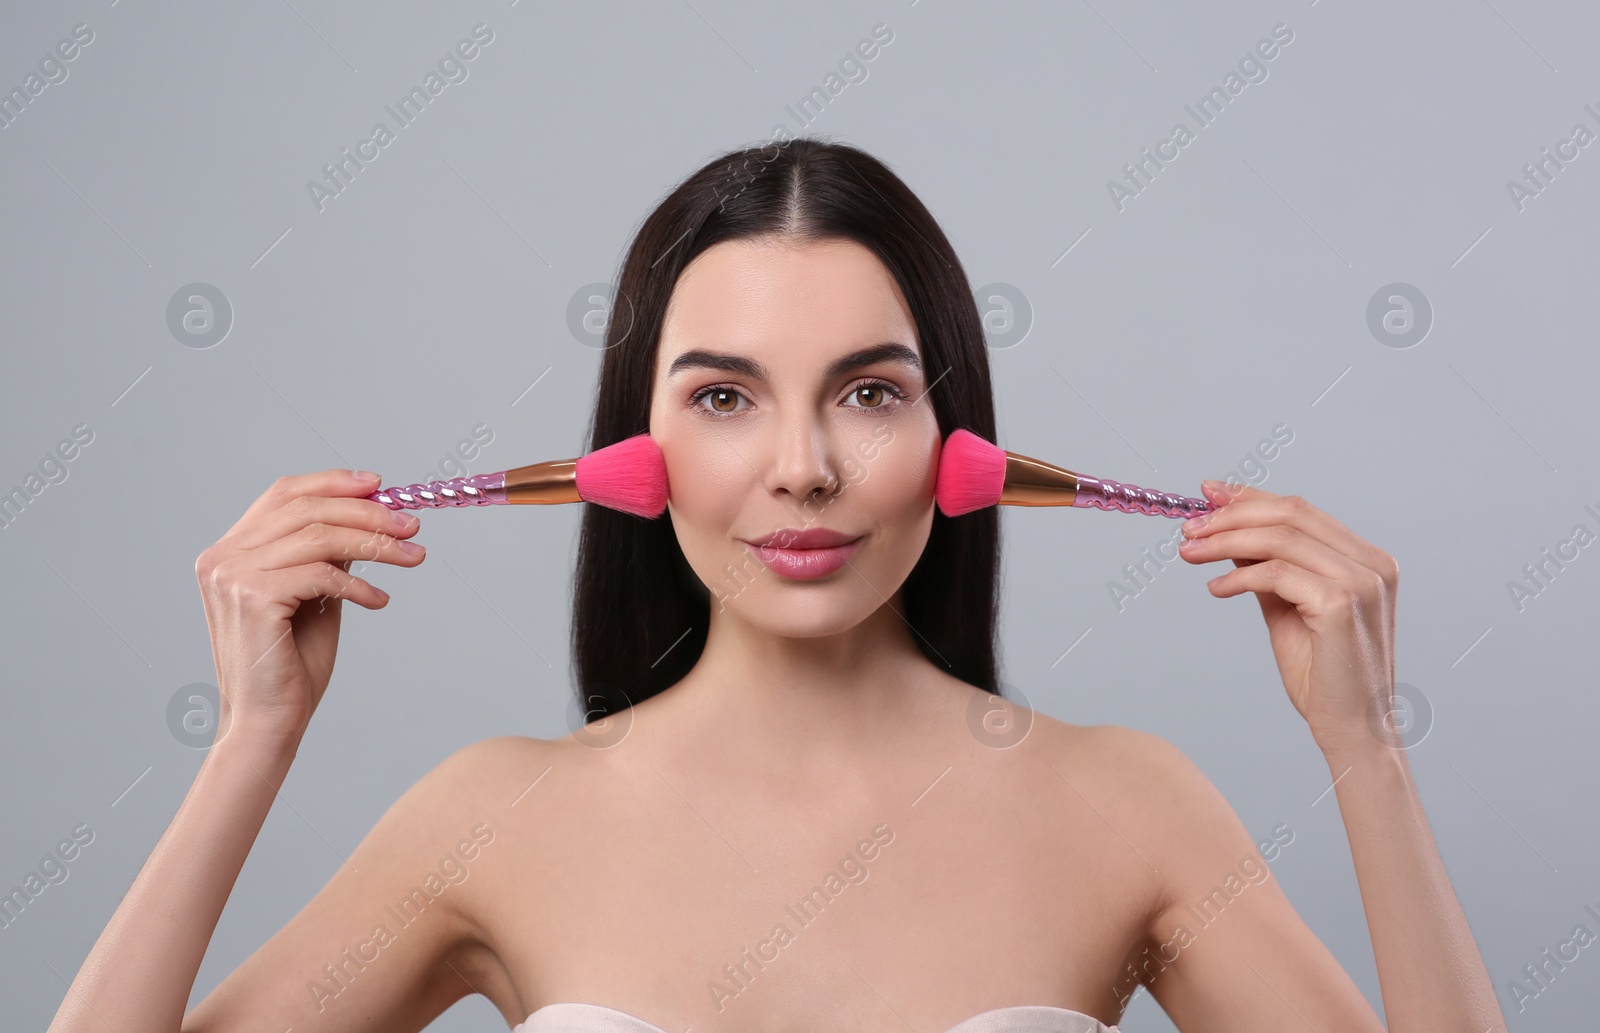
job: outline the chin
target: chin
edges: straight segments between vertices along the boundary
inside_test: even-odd
[[[721,600],[713,598],[712,607],[737,616],[742,621],[769,633],[798,638],[824,637],[845,632],[866,620],[883,604],[883,600],[853,572],[846,570],[824,582],[785,582],[769,572],[737,594]]]
[[[898,593],[920,556],[926,533],[909,540],[894,534],[870,534],[845,565],[817,576],[792,576],[768,567],[760,558],[757,547],[741,540],[732,552],[718,543],[703,550],[692,549],[687,559],[701,583],[707,586],[712,617],[730,617],[767,633],[798,638],[814,638],[842,634],[868,620]],[[723,561],[720,570],[708,569],[714,557]]]

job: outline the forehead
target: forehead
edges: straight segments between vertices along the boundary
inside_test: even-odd
[[[920,353],[911,314],[891,273],[871,251],[854,241],[836,239],[799,243],[760,239],[721,242],[694,258],[675,284],[662,327],[657,368],[663,372],[678,354],[699,347],[765,354],[774,360],[786,357],[818,362],[869,343],[899,339]]]

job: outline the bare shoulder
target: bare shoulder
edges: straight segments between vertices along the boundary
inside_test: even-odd
[[[516,735],[502,735],[475,741],[460,748],[445,758],[427,777],[436,777],[447,782],[457,782],[487,790],[494,783],[506,778],[514,779],[522,773],[530,762],[554,756],[560,747],[559,741]]]
[[[501,915],[524,897],[530,840],[561,839],[534,834],[540,827],[548,831],[552,813],[546,808],[535,808],[528,799],[562,754],[561,741],[505,734],[472,742],[449,754],[415,784],[406,796],[418,797],[417,841],[433,848],[432,856],[449,884],[450,906],[463,931],[445,957],[450,975],[493,1003],[510,1025],[528,1013],[506,960],[497,928]]]
[[[571,738],[555,740],[516,735],[502,735],[472,742],[449,754],[424,776],[410,792],[426,796],[427,824],[436,835],[446,835],[470,818],[469,824],[480,821],[499,831],[514,831],[527,825],[529,799],[537,785],[547,788],[546,775],[558,765],[566,773],[576,768],[577,755],[591,751],[574,750]]]
[[[1033,712],[1031,733],[1039,736],[1042,752],[1054,762],[1068,764],[1086,774],[1100,774],[1123,785],[1130,791],[1170,793],[1195,790],[1209,784],[1204,775],[1176,745],[1161,736],[1140,729],[1118,725],[1086,725],[1070,723],[1039,712]]]
[[[1077,728],[1077,748],[1114,799],[1129,836],[1135,838],[1161,875],[1159,916],[1169,914],[1210,889],[1219,874],[1242,870],[1261,880],[1271,880],[1261,850],[1276,855],[1275,843],[1257,844],[1227,799],[1204,772],[1181,748],[1164,737],[1138,729],[1108,725]],[[1274,842],[1282,842],[1275,831]]]
[[[484,917],[480,910],[501,872],[515,863],[511,855],[524,840],[532,809],[524,799],[552,766],[560,751],[560,742],[508,734],[476,741],[456,749],[427,772],[396,802],[386,820],[403,819],[415,849],[453,855],[467,871],[456,874],[461,888],[449,893],[463,922],[476,934],[482,931]]]
[[[460,848],[463,840],[475,838],[484,843],[491,841],[498,828],[504,827],[518,794],[557,751],[556,742],[509,734],[472,742],[453,751],[425,773],[395,801],[380,824],[404,826],[406,841],[425,851],[443,846]]]
[[[1106,764],[1153,815],[1158,817],[1169,838],[1186,853],[1202,843],[1226,846],[1234,841],[1249,845],[1249,837],[1227,800],[1204,772],[1180,747],[1160,735],[1133,728],[1106,725],[1088,727],[1095,749]]]
[[[1200,1029],[1285,1028],[1312,1024],[1316,1029],[1383,1030],[1382,1025],[1352,980],[1295,910],[1269,865],[1294,838],[1294,829],[1280,823],[1258,844],[1229,802],[1195,762],[1174,743],[1153,733],[1119,726],[1075,726],[1044,719],[1041,742],[1059,758],[1051,761],[1075,779],[1082,793],[1149,866],[1154,897],[1115,989],[1124,999],[1143,983],[1177,1027]],[[1316,1003],[1309,1017],[1288,1004],[1290,1000]],[[1255,977],[1239,984],[1238,973],[1247,965]]]
[[[485,817],[501,810],[499,797],[525,772],[542,758],[553,756],[556,748],[555,742],[522,736],[506,735],[475,741],[455,750],[422,775],[396,802],[391,809],[404,808],[412,817],[412,827],[426,839],[435,838],[434,833],[453,828],[469,813]],[[509,804],[512,797],[507,797],[502,803]]]
[[[1086,794],[1088,801],[1103,811],[1112,806],[1130,823],[1137,822],[1171,830],[1175,819],[1196,808],[1215,816],[1217,805],[1228,806],[1206,776],[1176,744],[1154,733],[1126,726],[1074,724],[949,677],[945,679],[959,690],[950,698],[943,716],[948,718],[955,709],[963,710],[966,730],[973,739],[992,748],[996,755],[1009,754],[1049,765],[1068,784]]]
[[[1075,725],[1041,714],[1034,718],[1040,753],[1094,803],[1126,835],[1135,839],[1157,867],[1175,876],[1193,867],[1195,859],[1226,856],[1253,848],[1251,838],[1229,803],[1204,772],[1179,746],[1159,735],[1140,729],[1116,725]]]
[[[184,1033],[250,1028],[314,1027],[334,1033],[361,1029],[418,1030],[467,993],[484,987],[498,1002],[510,1000],[502,968],[484,945],[482,927],[495,870],[510,852],[499,831],[510,826],[507,807],[518,772],[534,767],[548,743],[507,737],[474,743],[449,754],[397,797],[313,898],[183,1018]]]

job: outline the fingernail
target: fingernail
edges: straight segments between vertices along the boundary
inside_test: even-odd
[[[382,479],[379,474],[369,471],[362,470],[358,471],[352,471],[353,476],[358,480],[376,482]]]
[[[396,512],[395,519],[396,524],[402,529],[408,530],[416,526],[420,523],[419,518],[408,512]]]
[[[1192,533],[1203,527],[1208,523],[1210,514],[1205,514],[1184,520],[1182,527],[1185,533]]]
[[[397,543],[400,550],[406,554],[415,556],[422,555],[425,551],[424,547],[411,541],[400,541]]]

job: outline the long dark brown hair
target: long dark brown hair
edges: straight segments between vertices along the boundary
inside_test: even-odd
[[[987,353],[977,306],[963,268],[943,232],[923,204],[885,164],[855,147],[804,136],[731,151],[708,163],[675,188],[642,223],[623,260],[608,327],[588,450],[592,452],[648,430],[655,359],[666,308],[679,275],[696,256],[722,241],[777,235],[797,242],[846,237],[871,250],[893,275],[914,319],[941,438],[962,427],[994,442],[995,420]],[[573,591],[572,650],[579,708],[588,722],[614,714],[673,685],[689,672],[702,652],[709,628],[711,597],[682,554],[669,518],[645,519],[589,504],[583,511]],[[903,586],[904,616],[924,656],[954,677],[999,695],[995,642],[1000,558],[997,508],[988,507],[951,519],[935,509],[929,541]]]

